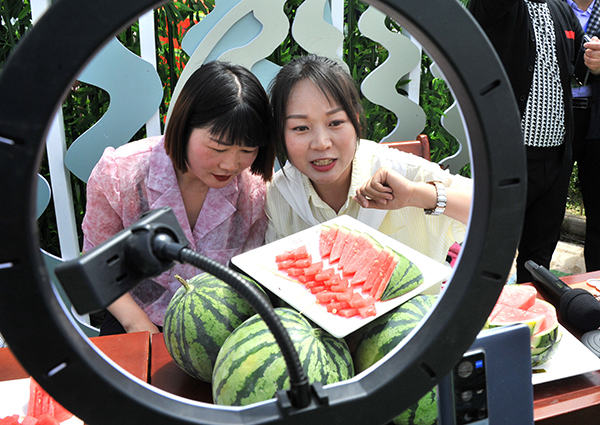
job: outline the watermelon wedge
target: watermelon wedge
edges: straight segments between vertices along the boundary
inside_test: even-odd
[[[382,248],[380,244],[374,240],[371,236],[363,233],[361,236],[361,243],[357,249],[357,251],[354,256],[348,259],[347,264],[344,264],[343,274],[348,275],[356,274],[360,267],[368,267],[377,257]]]
[[[488,323],[490,327],[502,326],[517,323],[524,323],[529,326],[531,334],[531,344],[532,366],[543,364],[551,358],[558,348],[562,335],[560,331],[555,307],[549,303],[536,297],[537,293],[534,287],[526,285],[506,285],[488,319]]]
[[[337,262],[340,258],[347,238],[350,234],[350,230],[344,227],[340,227],[336,235],[335,240],[333,244],[329,258],[330,263]]]
[[[386,286],[380,296],[381,300],[384,301],[395,298],[415,289],[424,282],[424,278],[421,272],[417,266],[400,253],[394,251],[394,254],[398,257],[398,261]]]
[[[55,418],[58,422],[62,422],[72,417],[73,415],[52,398],[33,378],[30,378],[30,392],[27,415],[29,417],[39,418],[45,415],[49,415]]]
[[[339,260],[338,266],[338,270],[343,270],[348,263],[348,259],[353,256],[356,251],[359,241],[361,234],[362,233],[356,230],[352,230],[346,239],[342,253]]]
[[[382,268],[390,256],[390,250],[386,248],[382,249],[377,258],[371,267],[362,288],[363,292],[370,293],[370,291],[373,286],[382,273]]]

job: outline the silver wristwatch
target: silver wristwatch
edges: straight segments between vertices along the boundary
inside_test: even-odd
[[[425,214],[429,215],[433,215],[435,216],[443,214],[445,210],[447,202],[447,198],[446,189],[445,185],[441,182],[437,181],[431,181],[426,183],[433,185],[436,189],[437,196],[437,200],[435,209],[424,209]]]

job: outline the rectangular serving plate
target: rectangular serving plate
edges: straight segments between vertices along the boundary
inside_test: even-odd
[[[452,274],[452,269],[448,266],[437,262],[413,249],[349,216],[344,215],[232,258],[232,263],[250,276],[279,298],[335,337],[342,338],[357,330],[420,293],[438,294],[442,284]],[[285,251],[305,245],[314,262],[320,261],[319,240],[322,225],[334,226],[334,224],[367,233],[383,246],[388,246],[414,263],[420,270],[424,278],[424,283],[414,290],[394,299],[376,302],[377,315],[364,318],[356,317],[346,318],[330,313],[316,301],[316,296],[306,289],[303,284],[288,277],[286,273],[278,270],[275,257]],[[326,259],[323,268],[331,267]]]

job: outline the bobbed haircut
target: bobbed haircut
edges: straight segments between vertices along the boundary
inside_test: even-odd
[[[291,92],[297,83],[304,80],[309,80],[323,93],[330,102],[339,105],[347,114],[359,138],[362,132],[363,109],[361,104],[356,82],[348,72],[336,61],[326,57],[310,54],[305,56],[294,58],[281,69],[271,83],[269,88],[270,92],[271,105],[273,112],[273,124],[272,133],[277,149],[277,158],[282,166],[288,158],[288,154],[285,140],[286,112]]]
[[[216,61],[201,65],[189,78],[178,96],[165,132],[165,148],[173,163],[175,168],[185,173],[188,169],[188,144],[193,129],[208,129],[212,135],[222,143],[231,146],[258,147],[258,154],[250,169],[252,173],[261,176],[265,182],[272,178],[276,149],[270,135],[271,119],[271,111],[268,95],[258,79],[248,70],[242,66]]]

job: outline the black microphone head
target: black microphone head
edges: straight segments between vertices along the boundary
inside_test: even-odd
[[[560,300],[559,311],[561,317],[578,330],[585,332],[600,328],[600,302],[589,292],[580,288],[575,288],[563,294]]]

